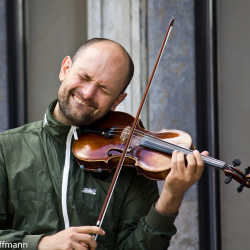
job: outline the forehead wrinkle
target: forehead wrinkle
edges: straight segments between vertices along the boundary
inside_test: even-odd
[[[101,43],[95,44],[86,49],[82,52],[82,58],[86,57],[87,60],[90,56],[91,64],[93,60],[94,61],[99,61],[98,70],[97,72],[88,72],[83,68],[81,68],[81,72],[90,76],[92,78],[87,80],[91,81],[95,81],[95,83],[98,83],[98,86],[103,87],[108,90],[114,93],[114,89],[110,89],[110,85],[105,83],[107,82],[102,82],[106,84],[105,85],[101,85],[99,80],[98,82],[98,76],[104,72],[106,72],[106,68],[110,68],[109,64],[111,59],[117,63],[122,59],[124,59],[124,54],[126,57],[126,55],[122,49],[118,46],[113,44],[102,42]],[[98,47],[102,44],[106,44],[104,48],[102,48]],[[100,54],[102,60],[99,60],[100,58]],[[98,56],[98,60],[95,57]]]
[[[80,70],[80,74],[87,79],[87,81],[91,82],[99,88],[105,89],[109,91],[109,92],[113,92],[113,90],[109,88],[105,85],[100,84],[98,81],[93,80],[93,76],[92,78],[91,74],[87,73],[84,69],[81,68]]]

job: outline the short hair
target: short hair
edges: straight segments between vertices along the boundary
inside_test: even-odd
[[[84,50],[93,45],[97,43],[104,42],[109,42],[117,44],[127,56],[129,63],[128,68],[128,72],[127,76],[125,80],[125,85],[121,92],[121,93],[125,92],[125,91],[131,80],[133,76],[134,72],[134,64],[129,54],[123,46],[117,42],[114,41],[110,39],[102,38],[92,38],[84,43],[76,52],[74,56],[73,55],[72,64],[73,64]]]

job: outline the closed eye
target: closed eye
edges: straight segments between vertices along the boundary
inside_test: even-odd
[[[94,83],[103,94],[111,96],[111,93],[108,91],[106,86],[102,85],[101,85],[98,83]],[[82,75],[78,73],[77,74],[77,75],[81,81],[85,81],[90,82],[92,80],[90,76],[86,74]]]
[[[101,92],[105,94],[106,95],[112,96],[110,95],[112,94],[108,92],[105,87],[102,86],[98,84],[97,85]]]
[[[77,75],[80,79],[81,80],[86,81],[90,81],[91,79],[91,77],[87,75],[84,75],[84,76],[80,74],[77,73]]]

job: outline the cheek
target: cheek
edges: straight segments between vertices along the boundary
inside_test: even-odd
[[[67,86],[66,85],[62,83],[59,88],[58,93],[59,96],[63,96],[67,94],[68,90],[67,91]]]
[[[75,77],[70,76],[72,75],[67,75],[64,80],[63,80],[61,85],[64,86],[64,89],[71,89],[81,85],[81,81],[79,81],[79,79]]]
[[[77,84],[72,81],[69,81],[65,79],[61,84],[60,88],[59,89],[59,93],[64,94],[64,95],[69,93],[70,91],[71,90],[75,88],[76,88]]]
[[[105,110],[109,110],[111,107],[113,103],[110,98],[110,97],[105,96],[101,95],[99,96],[98,97],[98,102],[100,109]]]

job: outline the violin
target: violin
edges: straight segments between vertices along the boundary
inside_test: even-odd
[[[119,161],[129,134],[132,125],[135,118],[127,113],[114,111],[109,113],[98,127],[92,129],[88,128],[82,128],[80,137],[74,142],[72,150],[77,159],[78,163],[82,169],[94,172],[111,171],[117,167]],[[166,129],[159,132],[146,131],[140,119],[139,121],[127,151],[125,159],[123,163],[123,167],[135,167],[138,173],[150,179],[161,181],[165,179],[171,169],[171,155],[173,151],[183,152],[186,155],[190,154],[194,148],[190,134],[183,131],[171,129]],[[236,167],[240,164],[239,160],[234,160],[233,167],[224,162],[208,156],[202,155],[205,165],[219,169],[225,172],[228,177],[225,182],[227,184],[233,179],[240,183],[238,192],[241,192],[244,186],[250,188],[250,167],[248,167],[244,173]]]
[[[78,139],[73,143],[73,152],[76,157],[78,162],[82,169],[95,172],[110,171],[110,172],[117,167],[120,158],[129,134],[134,117],[126,113],[113,111],[109,113],[99,127],[92,129],[81,129],[81,134]],[[123,166],[135,167],[138,173],[150,179],[157,180],[164,180],[169,172],[171,165],[171,158],[167,153],[171,153],[169,148],[170,142],[188,149],[192,147],[192,140],[189,134],[182,131],[174,130],[166,130],[159,132],[152,132],[145,130],[141,121],[139,121],[132,139],[124,161]]]

